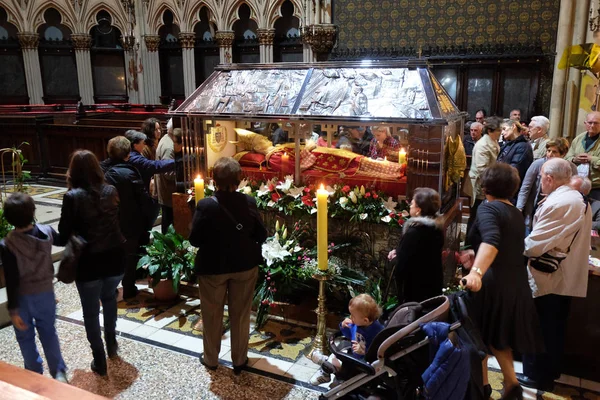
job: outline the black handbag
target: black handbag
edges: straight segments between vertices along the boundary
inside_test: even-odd
[[[67,284],[75,281],[77,268],[80,257],[87,244],[86,240],[80,236],[76,235],[72,235],[69,239],[63,253],[58,272],[56,276],[59,281]]]
[[[557,271],[559,267],[561,262],[566,258],[570,251],[572,245],[579,232],[578,230],[574,236],[566,252],[564,256],[553,256],[547,252],[538,257],[534,257],[530,258],[529,265],[538,271],[546,273],[553,273]]]
[[[74,233],[70,237],[64,249],[59,266],[58,272],[56,276],[59,281],[68,284],[74,282],[76,278],[76,273],[80,257],[88,242],[82,237]],[[78,206],[77,208],[78,202],[77,196],[79,193],[73,195],[74,201],[74,215],[77,216]]]

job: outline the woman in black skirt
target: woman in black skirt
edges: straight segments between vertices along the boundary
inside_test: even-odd
[[[482,177],[482,186],[487,200],[479,207],[475,222],[469,234],[473,249],[461,252],[461,261],[470,271],[463,281],[464,287],[471,290],[469,301],[469,313],[478,326],[483,340],[500,365],[504,379],[504,399],[522,399],[522,390],[517,381],[513,363],[513,349],[521,353],[534,353],[540,350],[539,327],[530,288],[523,254],[525,230],[524,220],[520,211],[513,206],[509,200],[515,194],[520,182],[517,170],[508,164],[495,163],[485,170]],[[488,395],[492,392],[488,383],[486,358],[483,363],[483,380]]]

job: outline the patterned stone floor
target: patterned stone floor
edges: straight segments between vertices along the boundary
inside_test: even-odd
[[[100,378],[89,370],[91,355],[83,327],[80,301],[75,286],[55,283],[55,291],[59,300],[57,328],[71,384],[101,395],[122,399],[311,399],[316,399],[329,386],[313,387],[307,383],[318,367],[301,354],[314,334],[314,328],[294,321],[271,321],[260,331],[250,331],[249,370],[238,376],[232,375],[229,348],[229,332],[225,329],[220,353],[221,367],[215,372],[208,371],[200,365],[198,358],[203,351],[202,332],[197,323],[201,319],[199,300],[182,296],[175,302],[168,304],[156,304],[145,282],[138,282],[141,293],[136,299],[119,303],[119,316],[117,326],[120,348],[120,358],[109,363],[109,377]],[[563,375],[553,394],[525,390],[525,399],[600,399],[600,384]],[[60,205],[65,189],[56,187],[43,187],[32,192],[37,204],[37,221],[56,226],[60,215]],[[21,366],[22,360],[11,326],[0,330],[0,360]],[[503,388],[502,377],[495,359],[490,359],[490,382],[494,390],[491,398],[500,399]],[[521,363],[515,363],[517,372],[521,372]]]

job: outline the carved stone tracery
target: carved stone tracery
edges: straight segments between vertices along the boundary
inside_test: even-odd
[[[23,32],[17,34],[21,48],[25,50],[26,49],[35,49],[38,47],[39,41],[39,36],[37,33],[27,32]]]
[[[160,36],[158,35],[145,35],[144,38],[147,50],[150,52],[154,52],[158,51],[160,43]]]
[[[191,32],[183,32],[179,33],[178,38],[182,48],[194,48],[195,44],[195,37],[196,37],[195,33]]]

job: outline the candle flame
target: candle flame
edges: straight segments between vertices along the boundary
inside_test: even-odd
[[[319,189],[324,191],[325,190],[324,185],[325,184],[321,184]]]
[[[201,180],[202,179],[200,174],[198,174],[196,179],[199,180]]]
[[[403,148],[401,148],[400,151],[401,154],[406,154],[406,150]]]

